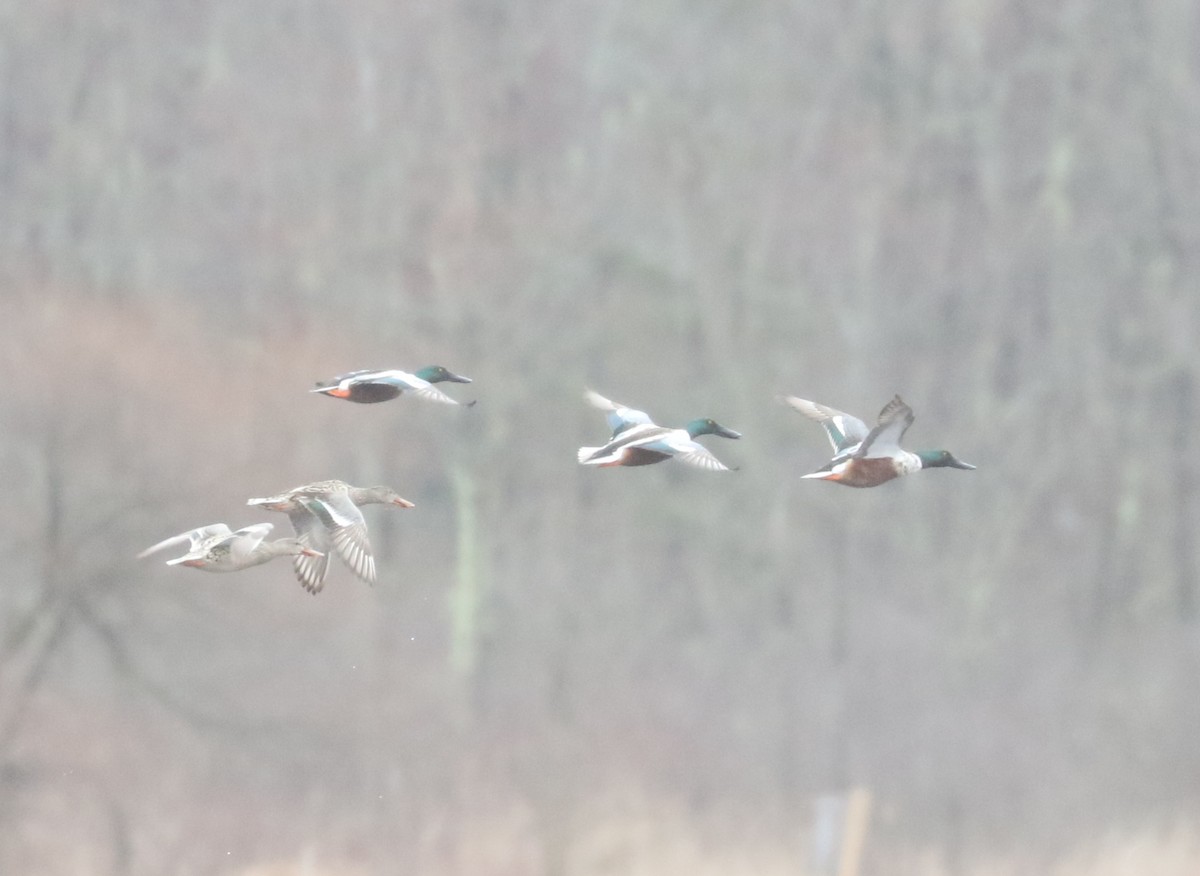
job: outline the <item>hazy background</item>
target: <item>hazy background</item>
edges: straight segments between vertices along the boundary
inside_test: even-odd
[[[1200,872],[1200,646],[1195,533],[1200,312],[1200,6],[1184,0],[865,0],[790,2],[715,0],[313,0],[0,3],[0,7],[0,477],[0,872],[18,874],[418,874],[422,876],[796,876],[812,872],[817,798],[862,787],[873,799],[863,876]],[[335,563],[325,593],[306,595],[283,560],[226,577],[132,559],[144,546],[197,524],[287,520],[246,509],[245,499],[325,477],[396,486],[416,509],[367,508],[381,579],[372,589]],[[866,492],[797,479],[829,456],[822,430],[774,400],[780,391],[817,399],[870,419],[898,391],[917,411],[908,446],[951,449],[978,471],[937,470]],[[574,450],[605,438],[603,418],[580,399],[587,385],[671,424],[710,415],[746,437],[704,440],[736,473],[716,475],[678,465],[585,471]],[[350,405],[306,393],[313,382],[352,369],[436,364],[476,379],[447,391],[478,406]]]

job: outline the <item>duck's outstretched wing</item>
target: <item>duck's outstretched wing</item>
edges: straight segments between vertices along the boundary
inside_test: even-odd
[[[846,413],[812,401],[792,396],[779,396],[781,401],[806,416],[820,423],[824,428],[837,455],[863,442],[871,432],[863,421]]]
[[[584,394],[585,400],[594,407],[606,412],[606,419],[611,429],[614,437],[629,427],[637,425],[654,425],[652,420],[646,413],[612,401],[587,388]]]
[[[328,554],[332,544],[332,540],[325,525],[317,515],[302,505],[288,513],[299,541],[305,546],[319,552],[319,556],[310,556],[298,553],[293,559],[293,566],[297,579],[308,593],[317,594],[323,587],[328,568]]]
[[[144,550],[137,555],[137,559],[141,559],[151,554],[171,546],[185,542],[189,542],[189,552],[193,551],[202,543],[212,538],[233,534],[228,526],[222,523],[218,523],[194,529],[166,539]]]
[[[423,386],[412,387],[410,391],[419,398],[429,401],[443,404],[456,405],[461,405],[469,407],[474,405],[474,400],[468,403],[463,403],[449,396],[432,384],[427,384]]]
[[[373,584],[376,578],[375,564],[368,537],[366,522],[359,508],[343,493],[337,493],[319,498],[302,497],[300,502],[320,519],[326,528],[336,550],[346,564],[360,579]]]
[[[275,526],[271,523],[258,523],[237,530],[224,539],[229,545],[231,561],[235,564],[239,565],[245,562],[254,552]]]
[[[718,460],[707,448],[697,444],[697,449],[686,452],[676,453],[675,458],[689,465],[710,471],[730,471],[731,469]]]
[[[669,450],[674,458],[689,465],[710,471],[729,471],[729,467],[720,462],[711,451],[691,437],[686,430],[673,430],[658,442]]]
[[[880,412],[878,423],[862,441],[854,454],[855,458],[874,457],[896,457],[901,453],[900,442],[915,418],[912,410],[897,394]]]

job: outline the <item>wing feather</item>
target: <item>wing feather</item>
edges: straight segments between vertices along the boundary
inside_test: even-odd
[[[202,543],[214,537],[232,534],[228,526],[222,523],[218,523],[194,529],[166,539],[144,550],[137,555],[137,559],[141,559],[151,554],[166,548],[186,541],[190,541],[189,552],[193,551]]]
[[[614,437],[619,433],[635,425],[654,425],[650,417],[643,411],[637,410],[608,399],[592,390],[586,389],[584,395],[585,400],[594,407],[606,412],[606,418]]]
[[[312,512],[302,505],[289,513],[298,540],[305,546],[313,550],[320,552],[320,556],[308,556],[300,553],[293,558],[293,567],[298,580],[309,593],[316,594],[323,588],[328,568],[328,554],[332,546],[332,541],[324,523]]]
[[[806,416],[820,423],[824,428],[835,452],[839,453],[863,441],[868,435],[870,430],[862,420],[846,413],[812,401],[792,396],[780,396],[781,401]]]
[[[911,408],[897,395],[880,411],[878,423],[863,440],[853,455],[857,458],[872,457],[895,457],[901,453],[900,442],[915,418]]]
[[[326,527],[335,549],[346,564],[358,577],[369,583],[375,582],[375,565],[368,538],[366,522],[360,510],[345,493],[334,493],[321,498],[305,498],[301,502],[322,520]]]
[[[423,387],[417,387],[412,389],[413,394],[420,398],[425,400],[444,404],[459,405],[460,403],[432,385],[428,385]]]
[[[235,564],[240,564],[246,560],[263,541],[273,528],[273,523],[258,523],[240,529],[220,540],[228,544],[231,561]]]

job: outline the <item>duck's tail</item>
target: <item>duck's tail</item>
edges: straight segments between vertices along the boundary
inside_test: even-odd
[[[337,398],[350,398],[350,390],[342,388],[340,384],[331,384],[333,385],[319,386],[310,390],[310,393],[318,393]]]
[[[594,465],[603,460],[592,458],[603,448],[597,447],[580,447],[577,456],[579,464],[588,465]]]
[[[249,506],[258,506],[273,510],[270,506],[278,505],[286,501],[289,497],[281,495],[272,497],[254,498],[248,499],[246,503]]]

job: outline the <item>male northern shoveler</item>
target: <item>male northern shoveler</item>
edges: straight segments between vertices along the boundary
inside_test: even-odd
[[[471,379],[454,373],[441,366],[433,365],[421,369],[413,374],[397,370],[360,370],[341,375],[325,383],[318,383],[313,392],[358,403],[378,403],[396,398],[407,391],[423,399],[448,404],[461,404],[432,385],[441,382],[472,383]],[[476,403],[472,401],[464,404],[470,406]]]
[[[189,541],[189,551],[183,556],[167,561],[167,565],[184,565],[212,572],[232,572],[264,563],[277,556],[318,557],[323,556],[297,538],[285,538],[268,542],[263,539],[274,527],[269,523],[255,524],[232,532],[227,525],[220,523],[195,529],[159,542],[138,555],[139,559],[167,547]]]
[[[675,458],[691,465],[713,471],[730,470],[706,448],[693,439],[701,435],[712,434],[733,439],[741,438],[740,433],[722,426],[712,419],[697,419],[678,429],[657,426],[645,413],[614,402],[588,389],[584,398],[593,406],[605,411],[614,434],[603,447],[581,447],[578,452],[579,464],[601,466],[636,466],[652,464]]]
[[[327,554],[331,545],[356,576],[369,583],[376,581],[375,564],[368,537],[366,521],[358,507],[369,504],[388,504],[410,509],[415,505],[387,486],[356,487],[339,480],[327,480],[304,485],[272,497],[250,499],[246,504],[288,514],[300,542],[322,552],[313,557],[297,556],[294,561],[295,574],[304,588],[314,594],[322,589],[328,566]]]
[[[790,396],[781,397],[782,401],[806,416],[821,423],[834,447],[835,455],[823,468],[802,477],[828,480],[854,487],[873,487],[898,477],[928,468],[945,467],[973,470],[975,466],[962,462],[945,450],[904,451],[898,444],[914,418],[911,408],[897,395],[881,410],[876,427],[869,430],[864,422],[850,415],[811,401]]]

